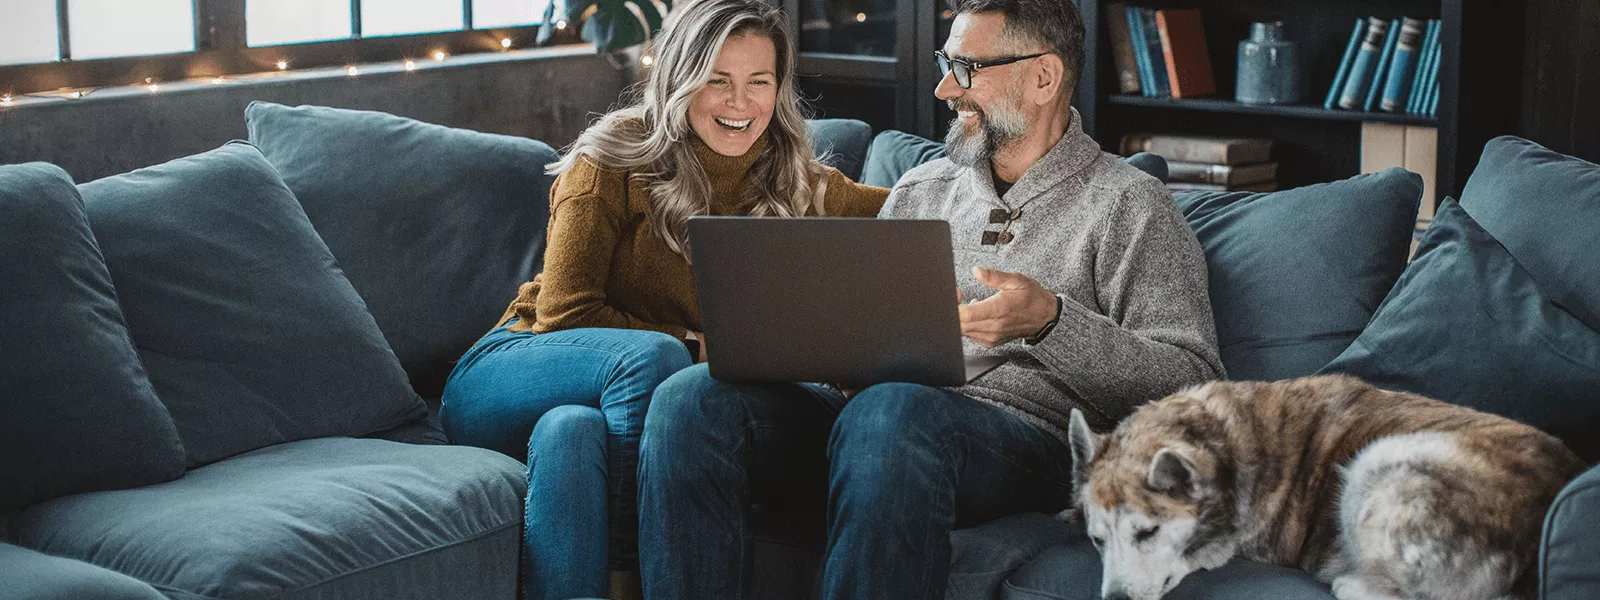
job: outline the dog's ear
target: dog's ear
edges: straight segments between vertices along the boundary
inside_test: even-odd
[[[1191,461],[1169,446],[1159,450],[1152,459],[1147,477],[1147,486],[1154,491],[1178,498],[1189,498],[1195,492],[1198,481],[1197,470]]]
[[[1072,453],[1074,486],[1080,489],[1087,478],[1088,465],[1095,458],[1101,438],[1091,430],[1079,409],[1073,408],[1070,414],[1069,433],[1069,443]]]

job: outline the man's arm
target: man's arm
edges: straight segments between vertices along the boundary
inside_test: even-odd
[[[1063,302],[1060,319],[1052,332],[1031,349],[1034,356],[1057,373],[1083,397],[1104,405],[1114,417],[1129,414],[1137,405],[1167,395],[1187,386],[1223,377],[1208,291],[1205,258],[1194,234],[1171,202],[1169,192],[1153,186],[1128,191],[1108,216],[1095,261],[1095,289],[1103,314],[1070,300]]]

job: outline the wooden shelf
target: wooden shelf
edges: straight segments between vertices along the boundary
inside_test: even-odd
[[[1319,105],[1254,105],[1219,99],[1183,99],[1157,98],[1120,94],[1107,96],[1108,103],[1119,105],[1238,114],[1278,116],[1282,117],[1355,122],[1377,122],[1408,125],[1437,126],[1437,119],[1419,115],[1326,109]]]

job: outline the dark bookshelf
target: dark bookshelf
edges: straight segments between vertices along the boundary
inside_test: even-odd
[[[1147,97],[1125,94],[1115,94],[1108,97],[1107,101],[1112,104],[1210,112],[1243,115],[1262,115],[1338,121],[1373,122],[1434,127],[1438,124],[1435,118],[1412,114],[1324,109],[1321,105],[1300,104],[1292,105],[1256,105],[1215,98],[1180,99]]]
[[[1293,187],[1345,178],[1360,172],[1361,123],[1368,122],[1436,127],[1438,131],[1437,196],[1458,196],[1488,139],[1517,131],[1522,61],[1524,8],[1519,3],[1490,0],[1161,0],[1127,2],[1143,8],[1194,8],[1201,12],[1219,96],[1195,99],[1150,98],[1119,93],[1104,13],[1105,0],[1078,0],[1085,19],[1087,57],[1075,100],[1087,129],[1107,151],[1116,151],[1123,134],[1141,132],[1270,138],[1278,140],[1274,159],[1280,161],[1279,186]],[[1403,17],[1441,19],[1440,98],[1436,117],[1324,109],[1321,104],[1339,65],[1354,19],[1373,16],[1389,19]],[[1286,106],[1257,106],[1234,102],[1237,42],[1248,37],[1251,22],[1281,20],[1300,51],[1301,104]]]

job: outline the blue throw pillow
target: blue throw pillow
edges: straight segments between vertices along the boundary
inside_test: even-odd
[[[134,341],[158,397],[167,407],[183,441],[191,467],[273,444],[316,437],[365,435],[425,417],[426,411],[362,301],[282,180],[254,145],[234,141],[217,150],[79,186],[91,224],[99,240]]]
[[[1334,182],[1270,193],[1216,192],[1179,192],[1174,199],[1197,235],[1207,257],[1210,293],[1222,360],[1230,378],[1242,380],[1277,380],[1310,375],[1339,355],[1364,328],[1404,268],[1422,190],[1421,177],[1399,168]]]
[[[255,101],[247,110],[249,136],[280,173],[368,306],[419,394],[437,398],[455,361],[494,325],[517,294],[518,287],[540,271],[549,217],[549,189],[553,180],[544,169],[558,158],[554,150],[540,141],[438,126],[383,113],[316,107],[291,107]]]
[[[1600,334],[1556,304],[1542,282],[1459,204],[1446,199],[1420,243],[1416,257],[1360,337],[1323,371],[1352,374],[1383,388],[1411,392],[1516,419],[1554,433],[1590,460],[1600,458],[1600,446],[1594,434],[1600,423]]]
[[[837,169],[844,175],[853,181],[857,181],[861,178],[862,168],[872,137],[871,128],[867,123],[852,119],[813,119],[806,123],[814,155],[822,159],[824,163]]]
[[[1527,140],[1508,136],[1489,141],[1463,192],[1460,205],[1508,250],[1552,299],[1594,329],[1600,329],[1600,262],[1594,255],[1600,244],[1600,165],[1559,154]]]
[[[85,215],[83,202],[68,173],[50,164],[0,165],[0,415],[0,514],[47,499],[84,492],[142,486],[172,480],[184,472],[184,451],[171,418],[157,399],[133,346],[111,279]]]

